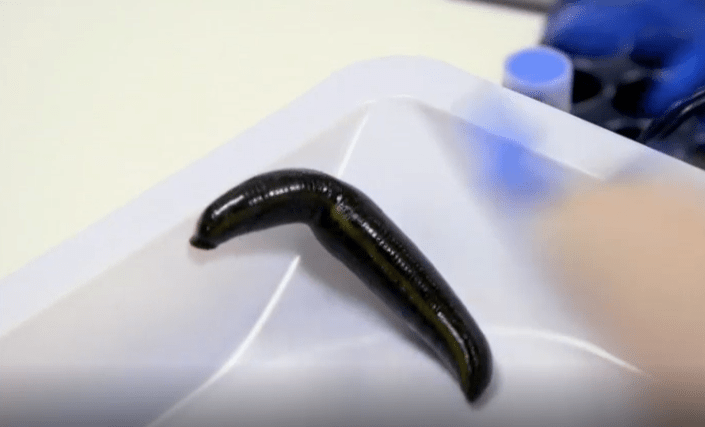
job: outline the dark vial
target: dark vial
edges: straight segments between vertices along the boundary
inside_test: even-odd
[[[654,82],[653,78],[646,76],[634,80],[628,79],[619,84],[612,102],[614,108],[620,113],[633,118],[644,118],[649,116],[645,109],[645,103],[646,97],[649,91],[653,86]]]
[[[574,74],[574,78],[572,98],[572,103],[574,104],[586,101],[593,98],[599,94],[602,89],[602,84],[599,78],[594,75],[582,70],[575,70]]]

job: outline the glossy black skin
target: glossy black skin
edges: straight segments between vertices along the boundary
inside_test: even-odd
[[[193,246],[204,249],[211,249],[230,239],[243,234],[289,223],[304,223],[309,226],[320,243],[334,256],[344,264],[415,330],[455,375],[469,401],[475,401],[488,386],[492,372],[492,359],[487,340],[467,310],[443,278],[416,246],[382,211],[377,205],[359,190],[328,175],[312,170],[295,169],[275,171],[256,176],[235,187],[213,202],[202,214],[195,233],[190,241]]]

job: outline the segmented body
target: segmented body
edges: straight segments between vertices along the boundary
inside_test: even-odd
[[[492,360],[487,340],[465,307],[441,275],[410,239],[387,217],[377,205],[359,190],[335,178],[317,171],[301,169],[290,169],[270,172],[254,177],[235,187],[212,203],[202,214],[190,244],[203,249],[211,249],[228,240],[240,235],[280,225],[298,222],[308,224],[317,239],[330,253],[344,264],[417,332],[456,376],[468,400],[475,401],[488,386],[492,371]]]

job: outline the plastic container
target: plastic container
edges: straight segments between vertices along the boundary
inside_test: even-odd
[[[637,370],[599,348],[601,337],[563,307],[554,287],[533,277],[497,232],[497,217],[473,178],[473,154],[504,138],[492,112],[458,108],[485,105],[489,99],[504,102],[534,129],[529,151],[584,179],[604,179],[627,165],[645,161],[691,180],[704,180],[700,171],[580,119],[436,61],[420,58],[395,57],[356,64],[339,72],[279,112],[0,283],[0,392],[2,425],[83,425],[178,426],[239,425],[244,426],[413,425],[582,425],[626,416],[624,406],[634,382],[642,381]],[[257,173],[281,167],[310,167],[334,174],[363,190],[411,237],[448,280],[487,335],[495,358],[495,377],[480,406],[468,405],[455,381],[355,277],[320,247],[306,227],[292,225],[245,236],[208,253],[189,248],[188,241],[200,211],[219,194]],[[417,198],[418,189],[434,198]]]

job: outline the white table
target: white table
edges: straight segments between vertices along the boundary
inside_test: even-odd
[[[135,0],[115,2],[37,0],[30,2],[0,1],[0,176],[4,208],[0,212],[0,279],[123,205],[147,189],[201,157],[290,102],[335,71],[362,60],[393,55],[420,55],[442,60],[483,78],[500,83],[503,59],[512,52],[538,41],[545,21],[541,14],[473,1],[428,0],[286,1],[163,1],[147,3]]]

